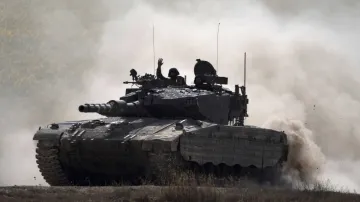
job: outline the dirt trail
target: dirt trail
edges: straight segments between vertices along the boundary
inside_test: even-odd
[[[319,202],[360,201],[360,195],[320,191],[313,192],[305,191],[293,191],[281,189],[277,190],[273,188],[256,189],[240,188],[230,188],[192,187],[165,187],[143,186],[137,187],[60,187],[0,187],[0,201],[50,201],[54,202],[67,201],[155,201],[159,202],[166,201],[182,202],[187,201],[237,201],[260,202],[265,201],[269,202],[273,201],[282,202],[289,201],[308,202],[315,201]]]

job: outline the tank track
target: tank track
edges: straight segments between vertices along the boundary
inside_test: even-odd
[[[143,182],[146,183],[151,183],[157,185],[167,185],[173,181],[177,176],[173,169],[184,171],[190,171],[194,176],[197,184],[201,184],[201,180],[205,176],[213,175],[216,185],[222,186],[224,183],[224,179],[232,179],[236,181],[240,179],[248,178],[255,179],[260,183],[269,182],[272,184],[279,184],[280,173],[277,167],[271,167],[262,169],[253,167],[242,167],[238,165],[234,166],[228,166],[224,164],[215,165],[211,163],[201,165],[195,162],[186,161],[177,154],[149,154],[150,166],[150,173],[148,173]],[[36,156],[38,167],[46,182],[52,186],[70,186],[84,184],[79,180],[74,181],[70,177],[70,172],[65,170],[60,161],[59,147],[54,145],[48,145],[41,141],[38,141],[36,151]],[[135,179],[127,181],[134,185],[139,185],[144,184]],[[101,186],[105,183],[94,182],[89,181],[85,184],[97,185]]]
[[[71,181],[68,179],[68,175],[67,174],[63,168],[60,162],[59,155],[59,149],[58,147],[53,145],[49,146],[45,144],[41,141],[38,141],[36,151],[36,161],[38,165],[38,167],[42,175],[46,182],[52,186],[67,186],[72,185]]]

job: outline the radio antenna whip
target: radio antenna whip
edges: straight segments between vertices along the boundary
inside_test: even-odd
[[[246,87],[246,51],[244,54],[244,87]]]
[[[154,28],[155,30],[154,25],[153,23],[153,53],[154,67],[154,76],[155,74],[156,70],[156,66],[155,51],[155,43],[154,40],[155,42]]]
[[[219,29],[220,23],[218,23],[217,37],[217,66],[216,64],[217,68],[217,72],[218,70],[218,43],[219,33]]]

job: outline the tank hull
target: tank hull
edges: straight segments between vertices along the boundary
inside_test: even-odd
[[[217,175],[231,175],[236,174],[247,168],[255,168],[262,171],[277,168],[286,160],[288,150],[287,139],[284,133],[272,130],[248,126],[230,126],[189,119],[166,119],[127,117],[116,117],[93,120],[86,120],[53,124],[52,126],[38,129],[33,139],[38,141],[37,156],[38,166],[45,180],[52,186],[83,185],[109,185],[114,181],[127,181],[133,184],[137,184],[143,179],[155,180],[159,173],[159,165],[169,165],[170,157],[175,157],[183,169],[190,169],[204,173],[213,173]]]

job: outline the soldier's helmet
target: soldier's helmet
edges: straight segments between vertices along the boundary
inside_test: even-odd
[[[179,75],[179,71],[175,68],[172,68],[169,70],[168,77],[172,78],[170,77],[177,77]]]

